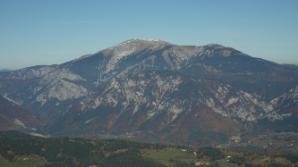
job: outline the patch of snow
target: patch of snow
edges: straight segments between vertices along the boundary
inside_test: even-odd
[[[229,106],[233,104],[238,102],[238,98],[236,97],[231,97],[228,101],[226,105],[227,106]]]
[[[118,62],[123,58],[133,53],[134,51],[135,53],[136,47],[134,46],[128,47],[124,47],[125,46],[121,47],[118,47],[113,49],[113,54],[108,63],[106,67],[106,72],[109,72],[113,70]]]
[[[79,81],[85,81],[85,79],[78,75],[71,72],[67,69],[58,69],[52,72],[48,73],[48,75],[44,76],[40,82],[41,86],[45,84],[50,84],[52,85],[62,80]]]
[[[26,126],[23,122],[18,119],[15,119],[14,122],[14,124],[23,128],[26,128]]]
[[[67,100],[70,99],[75,99],[84,96],[86,96],[88,93],[87,89],[82,86],[78,85],[75,84],[67,81],[61,81],[60,84],[58,84],[51,88],[50,89],[48,93],[48,97],[51,98],[55,98],[61,101]]]
[[[88,124],[95,120],[97,118],[92,118],[87,120],[83,123],[85,124]]]
[[[49,88],[47,92],[43,92],[43,93],[37,96],[36,101],[41,103],[42,105],[46,103],[47,101],[47,99],[56,99],[60,101],[63,101],[71,99],[75,99],[88,95],[88,90],[82,86],[80,85],[75,84],[68,81],[62,80],[60,80],[60,81],[53,85],[53,86]]]
[[[174,121],[183,110],[182,108],[177,106],[178,105],[173,105],[173,106],[170,110],[171,113],[173,113],[173,115],[171,119],[171,121]]]
[[[218,108],[215,103],[213,99],[214,98],[210,98],[206,100],[206,105],[210,108],[215,112],[225,117],[229,116],[228,115],[224,110]]]
[[[42,95],[38,95],[36,98],[36,102],[40,103],[42,107],[45,103],[46,105],[47,100],[45,95],[41,94]]]
[[[131,80],[130,78],[127,83],[128,86],[131,87],[132,87],[136,85],[135,81]]]
[[[150,119],[157,113],[155,112],[150,111],[152,112],[147,112],[147,119]]]
[[[139,104],[136,104],[134,107],[133,111],[133,115],[139,111]]]
[[[5,94],[4,93],[3,97],[10,102],[16,105],[22,105],[22,104],[14,100],[7,96],[9,95]]]
[[[118,103],[117,99],[114,97],[112,96],[114,95],[108,94],[107,98],[106,96],[107,99],[106,100],[107,104],[112,105],[110,106],[115,107]]]
[[[272,121],[278,120],[282,120],[284,117],[281,115],[275,112],[273,112],[271,113],[266,115],[265,118],[266,118]]]
[[[94,105],[91,107],[94,109],[98,108],[101,104],[102,102],[100,98],[96,98],[94,101]]]
[[[38,133],[32,132],[28,134],[32,135],[30,136],[34,136],[44,138],[48,138],[49,136]]]

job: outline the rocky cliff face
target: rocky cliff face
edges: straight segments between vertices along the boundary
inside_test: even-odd
[[[45,127],[47,131],[53,134],[82,135],[95,136],[108,134],[152,141],[167,141],[181,143],[201,143],[213,138],[213,141],[222,141],[227,140],[229,136],[236,135],[264,121],[272,123],[295,117],[297,113],[298,99],[297,95],[298,77],[298,69],[290,66],[281,65],[261,59],[252,57],[234,49],[215,44],[203,46],[181,46],[162,41],[152,41],[135,39],[126,41],[116,46],[59,65],[31,67],[14,71],[0,72],[0,93],[13,100],[18,104],[33,110],[40,115],[46,117],[47,123]]]

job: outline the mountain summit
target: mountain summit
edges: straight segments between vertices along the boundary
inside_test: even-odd
[[[181,46],[162,41],[134,39],[89,55],[58,65],[30,67],[14,71],[0,72],[0,94],[10,98],[21,106],[30,109],[45,120],[45,126],[41,129],[53,135],[74,135],[99,136],[112,135],[140,140],[152,141],[162,141],[174,143],[197,144],[228,141],[231,136],[243,135],[247,132],[256,131],[273,131],[278,130],[297,131],[297,117],[298,101],[297,97],[298,77],[298,69],[288,65],[282,65],[247,55],[232,48],[216,44],[211,44],[203,46]]]

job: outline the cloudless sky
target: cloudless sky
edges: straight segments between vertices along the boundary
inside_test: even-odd
[[[217,43],[232,47],[255,57],[259,57],[280,63],[291,63],[298,64],[298,0],[0,0],[0,68],[14,69],[39,64],[52,64],[65,62],[85,54],[94,53],[100,50],[117,44],[125,40],[132,38],[161,39],[175,44],[188,45],[202,45],[212,43]]]

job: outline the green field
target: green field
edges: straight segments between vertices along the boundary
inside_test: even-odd
[[[175,164],[179,163],[190,164],[194,164],[196,160],[196,158],[191,151],[182,151],[181,149],[175,148],[166,148],[157,150],[151,149],[146,149],[142,150],[142,155],[147,159],[152,160],[159,163],[164,165],[168,167],[175,166]]]
[[[0,156],[0,166],[3,167],[38,167],[42,166],[46,164],[46,160],[43,158],[36,156],[33,157],[35,158],[31,158],[27,160],[21,160],[11,161],[7,160]]]

